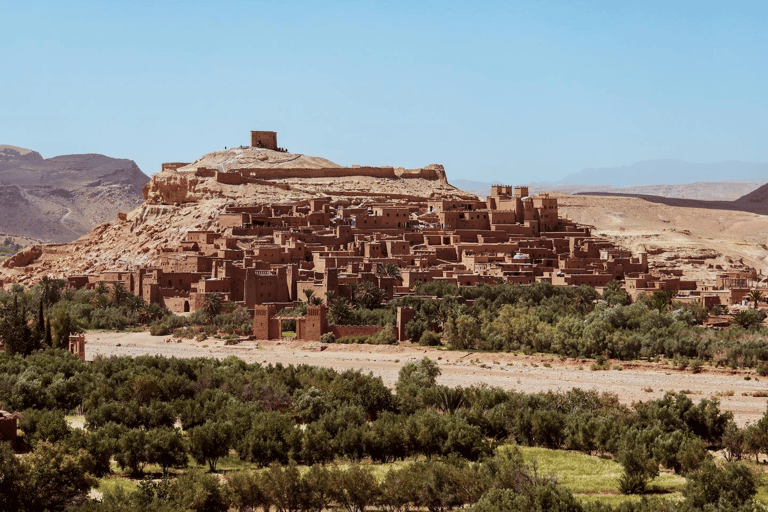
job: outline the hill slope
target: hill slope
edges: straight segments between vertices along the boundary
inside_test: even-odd
[[[66,242],[87,233],[99,224],[115,217],[118,211],[129,211],[142,203],[141,188],[150,180],[132,160],[118,159],[96,154],[66,155],[45,159],[37,152],[13,146],[0,146],[0,233],[56,242]]]

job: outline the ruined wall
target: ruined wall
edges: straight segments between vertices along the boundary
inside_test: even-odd
[[[233,169],[226,172],[216,172],[217,180],[223,183],[239,184],[247,181],[238,181],[247,178],[268,180],[298,178],[339,178],[359,176],[394,179],[424,179],[433,181],[438,180],[445,180],[445,174],[442,169],[426,168],[397,171],[392,167],[371,167],[365,166],[361,167],[303,168],[253,168]],[[201,168],[195,174],[200,175]]]
[[[82,335],[69,335],[69,352],[75,355],[84,361],[85,359],[85,336],[81,334]]]

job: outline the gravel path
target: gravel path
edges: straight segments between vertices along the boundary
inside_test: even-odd
[[[237,356],[250,363],[306,364],[332,368],[337,370],[358,369],[381,376],[386,385],[394,386],[400,369],[405,363],[418,360],[425,356],[437,361],[442,372],[437,382],[450,386],[465,386],[484,384],[527,392],[562,391],[576,387],[616,393],[623,404],[660,397],[667,391],[689,390],[695,402],[702,398],[719,395],[722,409],[732,411],[738,425],[757,421],[765,413],[768,399],[749,396],[756,391],[768,391],[768,377],[762,378],[754,372],[734,372],[706,367],[700,374],[677,370],[669,366],[632,363],[612,362],[614,367],[621,366],[624,370],[590,371],[592,361],[564,360],[554,357],[527,356],[504,353],[470,353],[421,347],[323,344],[317,342],[275,341],[244,341],[236,345],[225,345],[223,340],[210,339],[200,342],[186,340],[180,343],[168,337],[155,337],[146,332],[136,333],[92,332],[86,335],[86,357],[89,361],[98,356],[121,355],[135,356],[149,354],[170,357],[214,357],[222,359],[231,356]]]

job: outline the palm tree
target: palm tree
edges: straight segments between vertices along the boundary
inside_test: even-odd
[[[460,387],[454,388],[443,386],[438,386],[435,390],[435,404],[438,410],[444,413],[448,413],[452,414],[467,405],[467,400],[464,393],[464,389]]]
[[[209,322],[212,322],[215,317],[220,313],[224,302],[223,299],[219,293],[211,293],[206,295],[203,306],[203,310]]]
[[[399,267],[393,263],[383,263],[378,265],[377,270],[377,274],[380,276],[393,278],[399,281],[403,281],[402,280],[401,272]]]
[[[304,295],[305,294],[307,303],[309,303],[311,299],[314,295],[315,291],[314,290],[309,288],[305,288],[303,291]]]
[[[765,314],[762,310],[748,309],[744,309],[734,314],[731,320],[732,324],[738,325],[744,328],[749,328],[753,326],[758,325],[764,320]]]
[[[357,293],[354,299],[358,307],[368,309],[373,309],[379,306],[385,294],[384,290],[379,288],[371,282],[365,281],[360,284],[357,288]]]
[[[353,281],[346,283],[346,287],[349,294],[349,300],[353,302],[355,302],[355,298],[356,298],[359,286],[359,283],[356,281]]]
[[[753,302],[754,306],[754,308],[757,308],[759,303],[764,299],[762,292],[755,290],[754,290],[750,292],[749,296],[749,300]]]
[[[119,282],[114,284],[112,291],[113,300],[116,307],[120,307],[124,298],[129,294],[122,282]]]
[[[352,315],[352,305],[346,298],[341,297],[330,302],[330,307],[328,313],[328,317],[329,323],[339,325],[345,325],[350,322]]]
[[[39,283],[42,287],[41,294],[41,300],[43,301],[46,308],[58,301],[59,297],[59,290],[63,285],[63,281],[55,279],[48,275],[44,275]]]

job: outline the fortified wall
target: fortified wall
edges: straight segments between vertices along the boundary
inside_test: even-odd
[[[194,172],[195,176],[205,177],[216,176],[217,181],[233,184],[248,183],[247,179],[252,178],[266,180],[301,178],[342,178],[358,176],[391,179],[413,179],[442,180],[446,179],[444,168],[438,165],[433,165],[424,168],[414,169],[396,169],[392,167],[349,167],[313,168],[260,168],[234,169],[224,172],[220,172],[213,169],[201,168]],[[238,182],[238,178],[244,181]]]
[[[219,185],[235,186],[253,184],[273,187],[291,191],[291,184],[286,180],[307,179],[320,179],[371,178],[393,180],[404,180],[415,179],[448,183],[443,165],[432,164],[422,168],[408,169],[386,166],[382,167],[360,166],[343,167],[322,165],[330,162],[300,154],[277,157],[271,151],[282,153],[287,151],[277,145],[277,133],[270,131],[251,131],[251,147],[230,148],[239,156],[228,155],[193,164],[181,162],[162,163],[162,172],[154,175],[151,181],[143,187],[142,192],[145,201],[157,204],[191,203],[205,198],[224,197],[229,194]],[[230,164],[242,155],[244,167],[235,167]]]
[[[153,176],[152,180],[143,187],[142,192],[145,201],[166,204],[193,202],[199,200],[201,192],[199,187],[204,186],[206,179],[212,179],[221,184],[235,186],[250,184],[266,185],[286,190],[291,189],[290,184],[273,180],[324,178],[333,179],[363,177],[398,180],[417,179],[447,182],[444,168],[438,164],[418,169],[396,169],[392,167],[291,168],[259,168],[235,169],[224,172],[203,167],[191,172],[176,172],[176,163],[167,168],[168,170]],[[347,194],[363,196],[367,194],[359,192]],[[212,193],[211,189],[203,192]]]

